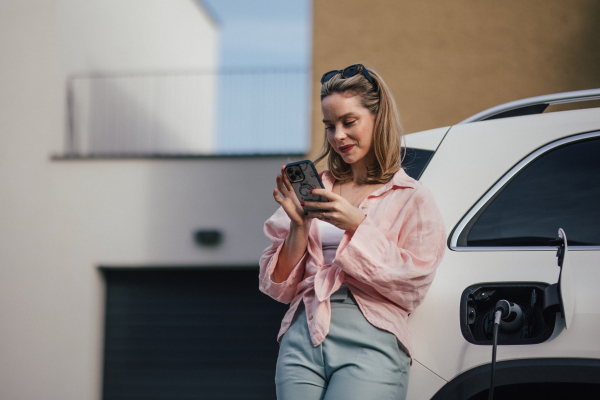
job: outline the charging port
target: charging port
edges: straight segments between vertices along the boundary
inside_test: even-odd
[[[494,283],[473,285],[466,289],[462,294],[460,307],[461,331],[464,337],[468,342],[479,345],[493,345],[494,313],[497,302],[504,299],[514,311],[499,327],[498,340],[498,345],[510,345],[533,344],[544,342],[551,336],[555,328],[556,314],[559,310],[554,301],[546,301],[545,297],[550,293],[546,289],[549,285],[545,283],[526,282]]]

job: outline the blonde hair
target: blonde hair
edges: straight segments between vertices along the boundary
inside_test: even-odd
[[[362,106],[369,110],[375,117],[373,136],[373,148],[374,160],[367,168],[367,177],[363,183],[369,184],[386,183],[390,181],[395,173],[401,169],[403,158],[401,145],[402,137],[402,129],[400,119],[395,102],[390,90],[379,75],[369,67],[368,71],[375,84],[370,83],[363,74],[359,73],[352,77],[344,79],[339,73],[321,86],[321,101],[326,97],[334,93],[345,94],[349,93],[360,97]],[[333,148],[325,135],[323,147],[315,162],[315,164],[327,157],[327,168],[334,178],[342,183],[352,180],[352,169]]]

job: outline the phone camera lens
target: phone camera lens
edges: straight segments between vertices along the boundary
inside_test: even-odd
[[[288,174],[292,175],[294,172],[293,168],[288,168],[287,171]]]

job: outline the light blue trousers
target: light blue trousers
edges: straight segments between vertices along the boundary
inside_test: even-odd
[[[304,306],[297,312],[291,326],[282,339],[276,369],[277,400],[363,400],[367,399],[390,400],[403,400],[406,396],[410,366],[410,357],[398,347],[397,339],[393,334],[375,327],[366,320],[351,294],[344,288],[333,294],[331,302],[332,313],[329,333],[321,345],[314,347],[310,339]]]

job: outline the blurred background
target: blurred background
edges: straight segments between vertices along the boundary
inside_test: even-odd
[[[323,141],[318,82],[323,72],[360,62],[380,72],[396,97],[406,133],[452,125],[482,110],[512,100],[551,93],[600,87],[600,3],[594,0],[509,0],[504,2],[376,0],[120,0],[29,0],[0,2],[0,399],[275,399],[274,378],[279,323],[287,307],[258,292],[258,260],[267,243],[261,226],[277,207],[271,196],[280,165],[316,155]]]

